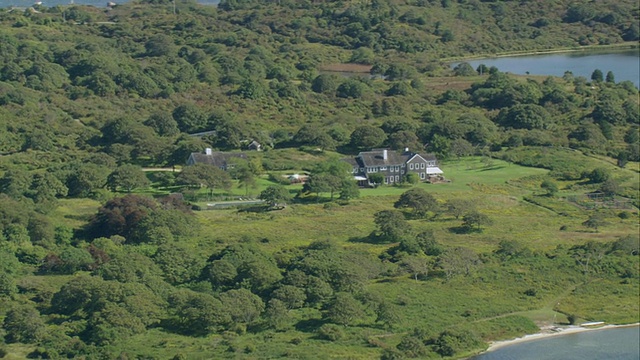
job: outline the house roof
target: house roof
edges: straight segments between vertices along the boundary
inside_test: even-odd
[[[250,148],[260,148],[261,146],[262,145],[258,142],[254,140],[250,142],[247,146]]]
[[[420,156],[426,160],[437,160],[434,154],[419,154],[407,151],[403,153],[398,153],[397,151],[385,149],[375,149],[373,150],[359,153],[356,160],[364,166],[395,166],[405,164],[407,161],[416,156]],[[386,151],[386,160],[384,155]]]
[[[228,162],[230,158],[236,158],[247,159],[247,156],[243,153],[219,152],[212,152],[211,154],[199,153],[192,153],[191,157],[194,163],[203,163],[211,165],[218,167],[226,167]]]
[[[399,165],[403,164],[407,160],[403,156],[399,154],[395,151],[383,149],[376,149],[371,151],[361,152],[359,153],[358,157],[362,162],[366,166],[378,166]],[[384,155],[386,150],[386,160]]]

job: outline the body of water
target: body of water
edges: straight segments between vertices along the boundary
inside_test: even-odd
[[[575,77],[582,76],[590,81],[591,75],[595,69],[600,69],[605,76],[608,71],[613,72],[616,83],[627,80],[634,83],[636,87],[640,87],[640,49],[604,52],[578,52],[521,56],[490,58],[467,61],[475,70],[479,65],[484,64],[488,67],[494,66],[502,72],[509,72],[515,74],[549,75],[562,77],[566,71],[571,71]]]
[[[627,327],[590,331],[556,336],[543,339],[528,341],[500,348],[473,358],[473,360],[554,360],[558,359],[567,360],[640,360],[640,326]]]

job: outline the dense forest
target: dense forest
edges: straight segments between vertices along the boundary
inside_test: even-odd
[[[484,350],[488,342],[537,332],[541,326],[594,320],[629,324],[640,320],[637,298],[640,287],[638,223],[640,140],[639,92],[635,85],[595,68],[589,79],[566,72],[563,77],[518,76],[482,65],[475,69],[463,60],[496,55],[555,50],[638,48],[640,12],[636,1],[507,1],[451,0],[293,1],[224,0],[216,8],[187,1],[148,0],[99,8],[78,5],[0,9],[0,358],[90,359],[337,358],[380,359],[466,357]],[[383,148],[435,153],[450,183],[424,184],[408,175],[401,184],[359,189],[340,160],[367,149]],[[207,165],[184,166],[189,154],[207,149],[247,153],[229,172]],[[265,203],[207,211],[208,202],[259,197]],[[308,174],[306,184],[289,184],[286,174]],[[262,144],[265,151],[246,151],[251,140]]]

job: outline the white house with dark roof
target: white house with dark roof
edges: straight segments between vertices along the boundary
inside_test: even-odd
[[[436,157],[432,154],[421,154],[412,152],[405,148],[404,152],[399,152],[387,149],[374,149],[370,151],[361,152],[354,158],[342,159],[351,165],[354,177],[362,186],[369,186],[373,184],[369,179],[369,175],[375,173],[379,173],[383,175],[385,184],[392,184],[402,182],[404,177],[408,173],[416,173],[423,182],[433,177],[442,175],[443,171],[438,167]]]
[[[187,161],[187,165],[193,165],[199,163],[203,163],[215,166],[225,171],[232,167],[233,167],[233,159],[242,159],[247,160],[247,156],[243,153],[231,152],[226,152],[214,151],[210,148],[206,148],[204,153],[191,153]]]

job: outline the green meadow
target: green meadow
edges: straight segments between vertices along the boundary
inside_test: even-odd
[[[417,281],[402,272],[369,282],[366,287],[370,297],[396,305],[401,311],[394,328],[389,329],[376,325],[374,316],[368,314],[355,326],[345,327],[340,340],[326,341],[316,334],[317,324],[323,322],[320,310],[307,308],[290,310],[295,326],[284,332],[263,331],[229,332],[201,337],[190,337],[154,329],[131,337],[117,346],[128,353],[142,353],[158,357],[173,351],[192,359],[207,359],[213,357],[253,358],[278,357],[309,359],[349,358],[368,359],[377,357],[382,349],[393,349],[416,327],[427,329],[433,335],[450,328],[471,329],[485,341],[511,338],[538,331],[538,326],[568,323],[570,314],[580,321],[594,320],[612,323],[632,323],[638,321],[638,279],[634,278],[621,286],[619,279],[593,274],[586,275],[564,269],[552,260],[563,249],[590,241],[609,243],[622,236],[638,232],[637,210],[630,219],[620,219],[615,210],[603,210],[608,223],[596,231],[581,225],[591,213],[566,201],[563,196],[575,182],[559,183],[561,190],[555,197],[545,197],[538,186],[550,170],[522,166],[496,159],[472,157],[441,164],[449,183],[415,185],[434,195],[441,205],[454,198],[472,199],[479,211],[488,215],[493,222],[481,232],[455,233],[462,221],[446,214],[433,218],[408,220],[416,232],[431,230],[436,240],[445,247],[468,247],[480,254],[483,264],[470,276],[445,280],[436,272]],[[294,201],[283,210],[266,212],[248,208],[197,211],[196,215],[201,229],[190,245],[203,254],[209,254],[234,243],[250,243],[275,256],[323,240],[335,242],[340,248],[363,251],[377,256],[396,245],[371,242],[367,236],[377,229],[372,217],[376,212],[391,209],[400,195],[412,187],[383,186],[373,189],[362,189],[360,198],[349,201],[329,201],[328,196],[302,203]],[[74,226],[87,219],[98,203],[87,200],[64,200],[53,215],[62,223]],[[492,258],[501,241],[521,242],[534,254],[548,255],[500,262]],[[251,191],[254,195],[272,183],[263,177]],[[300,185],[290,185],[293,194],[300,189]],[[525,197],[537,199],[536,203],[525,201]],[[481,349],[456,355],[465,356]],[[235,187],[233,194],[242,196]],[[534,294],[523,295],[535,288]]]

